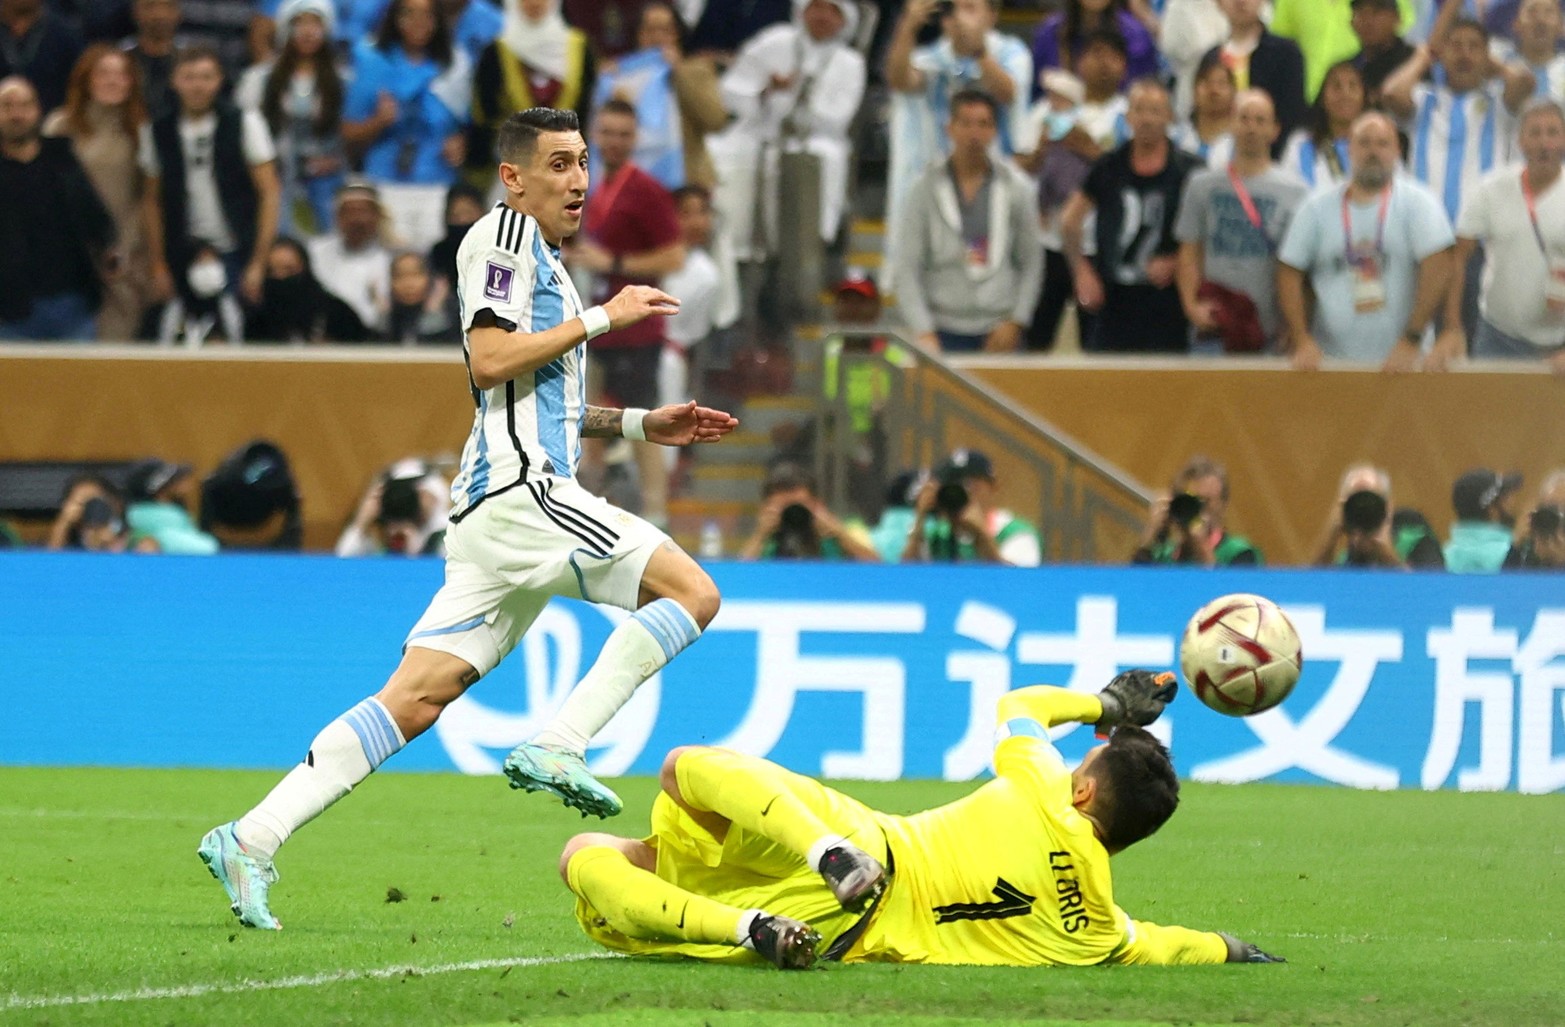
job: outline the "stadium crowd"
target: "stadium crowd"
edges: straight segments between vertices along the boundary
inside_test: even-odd
[[[593,178],[583,233],[564,249],[583,297],[594,303],[629,283],[659,284],[684,300],[679,316],[600,336],[590,345],[603,400],[643,407],[685,394],[693,354],[764,301],[779,252],[781,194],[815,175],[821,239],[841,263],[855,215],[877,215],[874,153],[885,150],[884,253],[878,281],[846,285],[846,295],[887,303],[892,331],[929,351],[1049,351],[1065,318],[1085,353],[1285,354],[1300,369],[1335,361],[1435,371],[1466,355],[1565,365],[1565,14],[1560,0],[1068,0],[1004,9],[994,0],[355,0],[0,0],[0,340],[449,345],[459,341],[454,258],[466,230],[496,200],[494,130],[509,113],[539,104],[577,110],[593,148]],[[993,469],[981,453],[957,453],[944,466],[895,480],[881,527],[863,530],[830,514],[800,467],[776,467],[745,555],[1039,562],[1039,531],[992,505]],[[1511,479],[1483,471],[1453,502],[1466,549],[1500,556],[1432,558],[1428,526],[1393,508],[1384,472],[1351,468],[1321,543],[1321,562],[1491,567],[1511,556],[1554,563],[1553,520],[1513,516]],[[79,482],[67,493],[52,544],[189,552],[298,539],[298,498],[268,497],[261,525],[226,529],[204,499],[193,523],[188,469],[155,461],[128,481]],[[1150,514],[1138,562],[1245,563],[1261,555],[1223,524],[1228,489],[1220,467],[1195,460]],[[439,551],[439,470],[401,465],[377,474],[337,548],[341,554]],[[644,510],[661,515],[668,471],[664,455],[639,446]],[[1555,475],[1534,504],[1557,513],[1565,497]]]

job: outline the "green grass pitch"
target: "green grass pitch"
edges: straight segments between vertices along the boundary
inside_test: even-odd
[[[1230,930],[1290,959],[1286,966],[1053,969],[839,966],[803,973],[604,958],[577,930],[554,864],[561,843],[588,824],[543,798],[511,793],[498,778],[382,774],[292,841],[282,855],[273,907],[288,928],[279,934],[240,929],[194,851],[203,831],[251,805],[277,777],[270,773],[0,768],[0,1024],[491,1024],[530,1019],[559,1024],[904,1025],[1046,1022],[1108,1024],[1565,1024],[1565,796],[1368,793],[1312,787],[1188,785],[1181,810],[1158,836],[1116,859],[1119,903],[1148,920]],[[909,811],[954,798],[970,786],[905,781],[844,789],[888,810]],[[613,825],[628,835],[644,829],[654,782],[620,781],[628,812]]]

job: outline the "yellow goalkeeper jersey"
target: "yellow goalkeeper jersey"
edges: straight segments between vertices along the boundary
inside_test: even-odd
[[[999,706],[1000,734],[994,757],[996,778],[962,800],[911,816],[877,815],[894,861],[893,881],[870,924],[846,956],[847,960],[1006,965],[1081,965],[1108,962],[1147,963],[1218,963],[1226,959],[1226,943],[1216,934],[1133,921],[1114,903],[1108,854],[1094,834],[1093,825],[1071,805],[1071,774],[1042,729],[1066,721],[1091,721],[1102,715],[1098,698],[1040,685],[1009,693]]]

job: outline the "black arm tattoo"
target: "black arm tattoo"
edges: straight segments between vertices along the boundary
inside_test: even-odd
[[[618,408],[608,408],[588,405],[582,424],[582,438],[617,438],[622,437],[623,410]]]

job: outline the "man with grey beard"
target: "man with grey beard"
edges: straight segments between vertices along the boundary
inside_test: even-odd
[[[1351,181],[1313,194],[1296,213],[1279,252],[1278,295],[1295,368],[1317,369],[1324,357],[1379,365],[1388,372],[1413,371],[1423,366],[1423,346],[1428,325],[1444,299],[1452,273],[1453,229],[1442,204],[1429,190],[1408,176],[1397,176],[1399,149],[1395,124],[1382,113],[1365,113],[1353,124],[1349,142]],[[1317,298],[1313,326],[1307,316],[1303,287],[1307,275]]]

